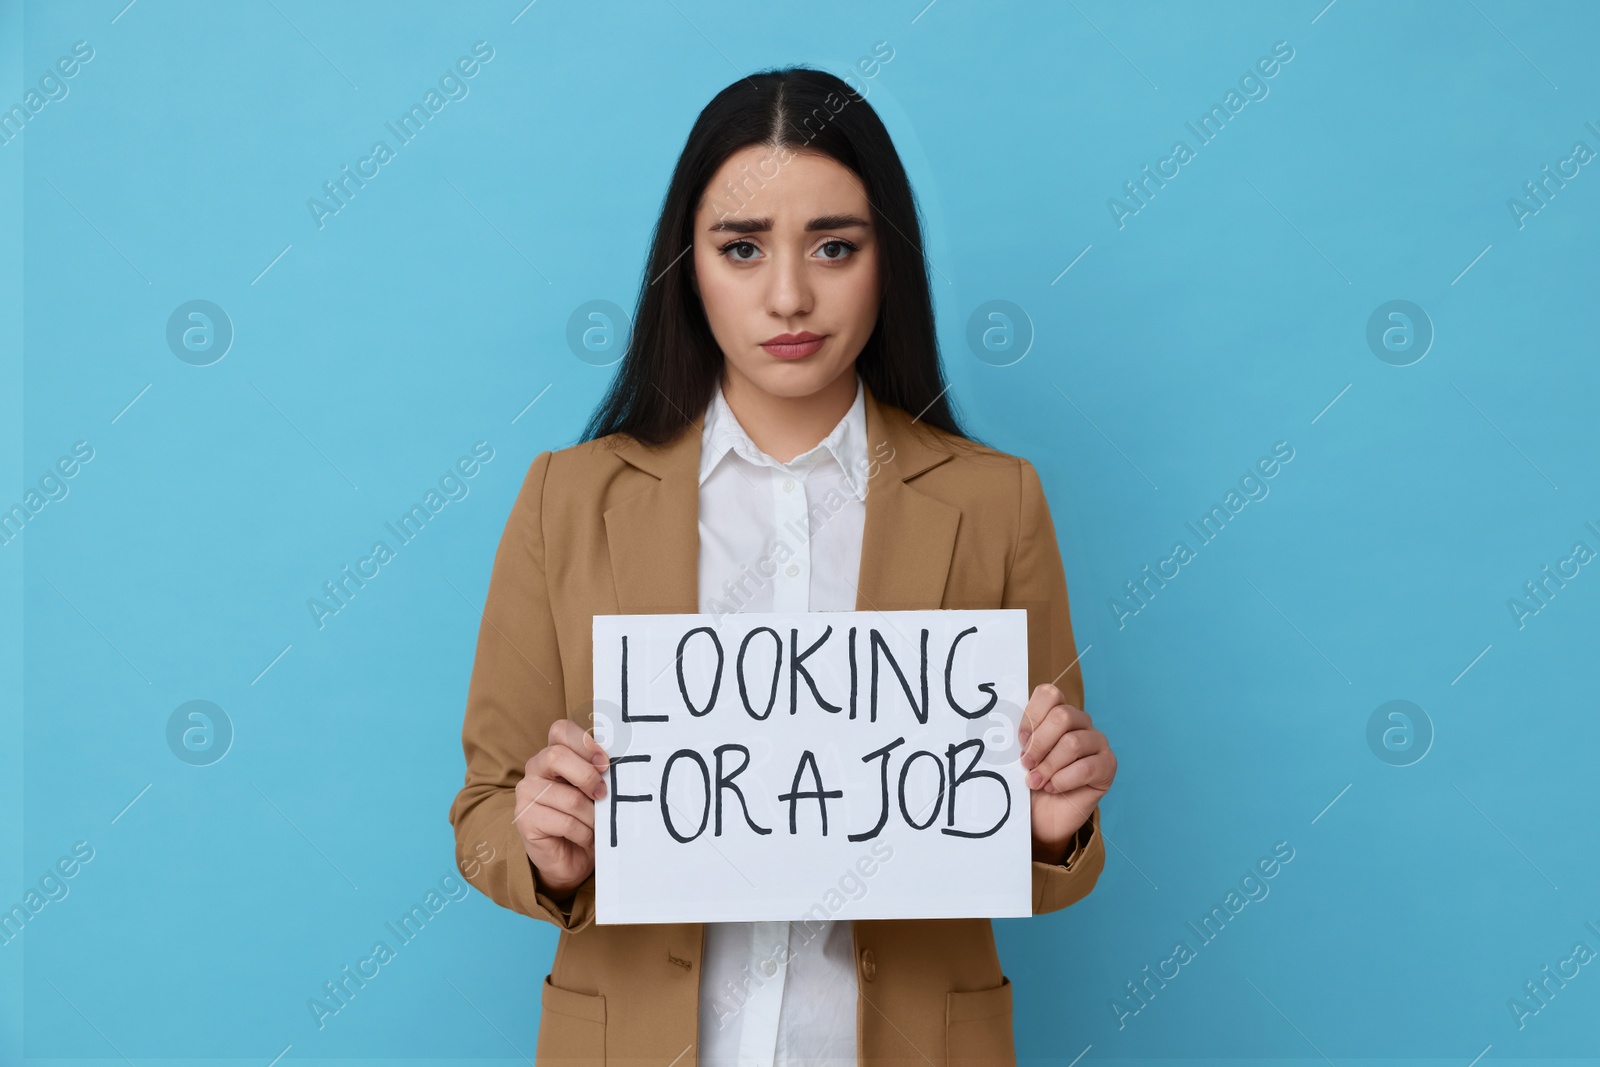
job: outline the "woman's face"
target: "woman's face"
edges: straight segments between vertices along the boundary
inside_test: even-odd
[[[877,248],[869,202],[856,174],[822,154],[752,146],[732,154],[714,175],[697,210],[693,251],[694,281],[714,336],[725,357],[725,373],[770,394],[790,398],[810,397],[850,372],[877,322],[880,288]],[[820,343],[782,345],[773,339],[803,334],[820,338]]]

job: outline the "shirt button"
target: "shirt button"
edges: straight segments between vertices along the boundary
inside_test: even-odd
[[[861,951],[860,962],[862,977],[869,982],[875,980],[876,969],[874,955],[869,947]]]
[[[777,967],[775,962],[771,958],[764,960],[761,964],[761,969],[766,975],[771,976],[776,973]]]
[[[792,492],[796,486],[795,480],[787,478],[782,482],[782,487],[785,492]]]
[[[797,564],[791,563],[785,569],[785,574],[793,578],[799,574],[799,568]]]

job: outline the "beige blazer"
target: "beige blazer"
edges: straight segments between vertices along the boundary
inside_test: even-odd
[[[698,612],[698,470],[701,436],[693,425],[673,442],[655,450],[621,434],[535,456],[515,501],[494,559],[462,727],[466,781],[449,810],[459,865],[472,884],[499,905],[560,928],[553,966],[542,984],[537,1064],[691,1066],[695,1064],[703,923],[596,926],[593,875],[563,910],[542,887],[512,820],[514,789],[558,715],[591,726],[593,615]],[[948,437],[865,391],[870,472],[856,610],[1019,607],[1028,610],[1029,688],[1052,680],[1080,708],[1083,696],[1057,539],[1037,472],[1028,461],[990,449],[956,455]],[[998,960],[990,918],[852,921],[857,983],[856,1043],[862,1065],[1013,1065],[1012,988]],[[1091,892],[1106,856],[1097,807],[1060,866],[1030,861],[1035,915],[1063,909]]]

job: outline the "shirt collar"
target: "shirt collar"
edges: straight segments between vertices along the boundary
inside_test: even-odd
[[[840,466],[849,485],[859,499],[865,501],[867,491],[865,405],[861,376],[857,372],[855,398],[843,418],[818,445],[784,464],[762,452],[750,438],[728,405],[719,382],[706,413],[703,429],[699,479],[701,485],[729,450],[734,451],[751,463],[792,471],[806,471],[826,454],[831,454]]]

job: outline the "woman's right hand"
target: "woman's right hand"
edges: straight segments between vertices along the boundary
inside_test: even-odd
[[[566,718],[552,723],[546,747],[526,761],[524,778],[516,785],[514,822],[541,883],[555,899],[564,898],[582,884],[594,869],[594,801],[604,797],[606,789],[602,773],[608,762],[603,749],[580,725]]]

